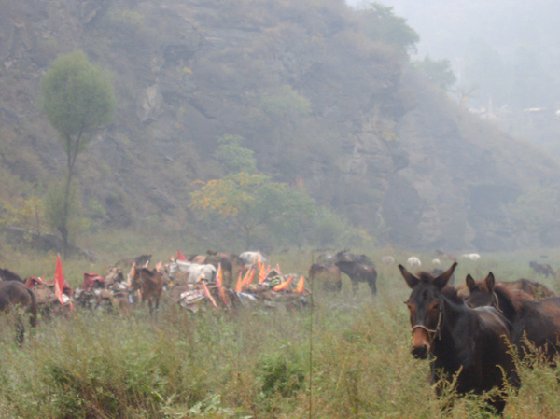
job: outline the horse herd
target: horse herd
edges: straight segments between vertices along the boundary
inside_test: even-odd
[[[520,380],[516,367],[514,352],[522,359],[536,349],[549,365],[554,366],[555,356],[560,348],[560,298],[554,297],[554,293],[543,285],[527,280],[498,283],[491,271],[483,280],[475,281],[469,274],[466,278],[466,286],[452,287],[449,283],[457,265],[456,261],[448,270],[437,275],[430,272],[412,273],[399,264],[399,271],[412,292],[406,303],[409,310],[412,330],[412,355],[417,358],[435,358],[431,365],[431,382],[436,385],[436,394],[441,395],[441,382],[455,380],[455,391],[460,394],[472,393],[479,394],[498,388],[498,392],[489,397],[487,403],[501,414],[506,403],[503,389],[507,382],[513,389],[519,387]]]
[[[410,273],[403,265],[397,265],[400,273],[412,291],[406,302],[410,315],[412,342],[412,355],[417,358],[431,358],[431,379],[439,396],[442,390],[440,383],[454,380],[456,393],[463,394],[469,393],[482,394],[495,388],[502,389],[507,384],[516,389],[520,384],[514,353],[523,359],[536,348],[549,364],[553,365],[560,346],[560,300],[550,289],[536,282],[524,279],[511,282],[497,282],[492,272],[478,282],[468,274],[465,285],[453,286],[457,261],[446,271],[438,271]],[[133,265],[130,274],[131,291],[123,295],[128,299],[131,292],[139,290],[143,300],[147,301],[151,311],[158,307],[164,283],[164,272],[181,272],[181,263],[195,269],[198,282],[207,274],[215,279],[215,262],[219,263],[232,278],[232,266],[231,257],[210,251],[204,258],[182,262],[178,259],[164,269],[159,264],[153,271],[147,268],[148,257],[126,260]],[[367,283],[372,294],[376,294],[377,273],[371,260],[366,255],[355,255],[345,250],[330,256],[322,256],[309,268],[309,277],[312,281],[318,273],[326,272],[337,277],[334,288],[340,290],[340,273],[348,274],[355,292],[360,281]],[[0,311],[6,311],[10,306],[19,305],[29,311],[31,327],[36,325],[37,303],[35,293],[26,286],[18,275],[0,268]],[[488,397],[488,405],[501,414],[507,402],[502,390]],[[232,264],[253,264],[261,260],[262,254],[244,254],[234,260]],[[17,342],[23,342],[23,323],[20,311],[16,318]],[[114,267],[116,279],[111,279],[111,283],[118,284],[123,282],[123,274]],[[95,273],[83,278],[95,283]],[[105,278],[112,278],[113,270]],[[207,265],[212,268],[197,268]]]

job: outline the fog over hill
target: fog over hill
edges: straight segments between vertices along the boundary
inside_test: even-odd
[[[391,7],[397,15],[402,16],[420,36],[414,60],[422,60],[427,56],[435,60],[448,60],[457,80],[450,93],[453,97],[464,102],[471,112],[495,124],[503,131],[522,140],[540,145],[556,156],[560,156],[560,78],[557,69],[560,64],[557,17],[560,12],[560,3],[552,0],[519,1],[499,0],[489,2],[481,0],[444,2],[433,0],[419,2],[412,0],[381,0],[381,4]],[[349,4],[359,7],[369,2],[348,0]]]
[[[189,195],[199,182],[225,175],[225,168],[214,158],[218,138],[225,135],[241,136],[256,155],[258,169],[278,181],[306,190],[315,200],[371,234],[379,244],[393,244],[409,248],[458,250],[467,249],[489,250],[560,244],[560,222],[551,215],[560,202],[557,162],[535,147],[519,142],[473,114],[414,69],[409,56],[415,44],[414,34],[400,17],[379,10],[353,10],[339,0],[304,2],[297,0],[223,2],[218,0],[194,1],[167,0],[156,2],[139,0],[85,1],[56,0],[51,2],[7,0],[0,7],[0,174],[5,181],[0,186],[0,206],[18,205],[19,199],[33,193],[43,196],[49,184],[64,171],[64,153],[38,104],[39,81],[57,55],[79,49],[112,74],[119,107],[114,123],[98,135],[86,153],[80,157],[78,175],[84,210],[97,229],[157,227],[162,231],[180,231],[204,238],[204,232],[189,208]]]

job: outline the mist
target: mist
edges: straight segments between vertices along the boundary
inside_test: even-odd
[[[560,147],[556,139],[560,131],[560,81],[556,70],[560,64],[560,55],[556,41],[558,34],[556,17],[560,11],[560,6],[557,2],[545,0],[532,2],[514,1],[462,1],[445,3],[434,1],[419,2],[386,0],[379,3],[392,8],[396,14],[403,17],[419,35],[420,39],[413,59],[420,61],[426,58],[448,61],[457,81],[448,93],[468,107],[469,111],[496,124],[503,131],[518,139],[537,145],[559,157]],[[367,2],[348,2],[355,7],[367,7]]]

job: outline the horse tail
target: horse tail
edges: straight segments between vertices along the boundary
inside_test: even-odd
[[[31,298],[31,302],[30,313],[31,313],[30,322],[31,327],[35,328],[37,323],[37,306],[36,297],[33,291],[33,290],[27,288],[27,290]]]

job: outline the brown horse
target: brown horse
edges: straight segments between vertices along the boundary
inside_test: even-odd
[[[530,261],[529,264],[530,267],[535,273],[540,274],[547,277],[548,278],[550,276],[554,277],[555,273],[553,269],[550,264],[544,263],[542,264],[537,261]]]
[[[18,274],[13,272],[6,269],[0,268],[0,280],[5,281],[17,281],[23,283],[22,279]]]
[[[365,282],[369,285],[372,295],[376,295],[377,291],[376,283],[377,277],[377,272],[374,267],[372,260],[365,255],[355,255],[344,250],[335,254],[335,260],[334,264],[351,279],[352,287],[355,295],[357,291],[359,282]]]
[[[495,284],[505,287],[512,291],[523,291],[529,297],[536,300],[553,297],[556,296],[554,292],[544,285],[532,280],[522,278],[514,281],[502,281]],[[469,298],[469,286],[464,284],[457,286],[458,294],[464,298],[465,300]],[[484,283],[480,281],[479,286],[483,288],[485,287]]]
[[[0,283],[0,312],[8,312],[16,308],[16,340],[21,345],[24,339],[24,331],[25,331],[21,314],[17,309],[21,308],[30,314],[30,323],[31,327],[36,327],[37,307],[34,293],[20,282],[14,281],[8,281]]]
[[[470,291],[467,302],[471,307],[493,306],[503,313],[506,318],[511,322],[511,328],[512,340],[520,351],[520,356],[525,356],[527,349],[527,341],[543,352],[548,360],[552,361],[555,354],[560,351],[560,298],[548,298],[537,301],[522,290],[509,287],[503,284],[497,283],[491,271],[484,280],[476,281],[468,274],[466,281]]]
[[[131,272],[132,290],[135,291],[140,290],[142,301],[148,301],[150,316],[153,312],[153,306],[155,303],[155,310],[159,309],[159,304],[161,297],[163,285],[163,274],[156,270],[152,271],[146,268],[136,268],[136,264],[133,264]]]
[[[341,291],[342,287],[342,282],[341,271],[337,266],[333,264],[329,265],[330,264],[313,263],[309,269],[309,277],[313,282],[317,276],[321,274],[321,277],[324,277],[323,285],[325,290],[330,291]]]
[[[517,289],[526,293],[534,298],[538,300],[541,299],[555,297],[555,293],[550,289],[544,285],[538,282],[527,279],[522,278],[511,282],[502,282],[502,284],[511,290]]]
[[[449,381],[455,380],[457,393],[462,394],[470,393],[482,394],[496,387],[503,387],[507,379],[514,387],[520,383],[509,349],[510,334],[508,321],[494,308],[470,309],[458,295],[455,288],[446,286],[458,264],[454,263],[449,270],[437,276],[427,272],[422,272],[415,275],[409,272],[400,264],[399,269],[408,286],[413,290],[406,303],[410,312],[410,318],[412,329],[413,356],[419,358],[436,357],[430,365],[432,385],[442,379]],[[503,411],[506,401],[501,394],[488,399],[488,403],[499,413]],[[438,397],[442,390],[441,386],[435,386]]]

